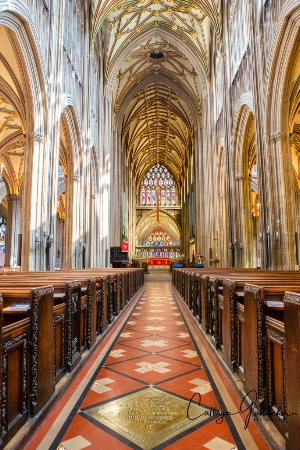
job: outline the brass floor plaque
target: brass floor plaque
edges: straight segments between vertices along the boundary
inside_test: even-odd
[[[128,395],[120,399],[112,401],[102,406],[98,406],[85,411],[85,413],[139,446],[145,450],[149,450],[200,423],[204,420],[208,418],[207,412],[209,409],[198,405],[192,404],[189,408],[189,417],[199,417],[191,421],[187,416],[187,411],[190,401],[179,398],[173,394],[163,392],[153,387],[149,387],[142,391]]]

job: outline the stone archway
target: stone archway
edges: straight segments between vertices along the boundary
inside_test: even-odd
[[[267,68],[266,124],[266,134],[268,181],[272,194],[269,200],[269,223],[272,245],[270,251],[271,267],[279,269],[294,269],[296,262],[295,241],[296,223],[296,214],[294,190],[294,177],[292,167],[292,159],[290,141],[290,121],[291,117],[290,104],[295,81],[299,76],[299,69],[297,65],[300,55],[300,10],[299,3],[293,0],[288,0],[282,10],[276,36],[270,54],[270,62]]]
[[[3,75],[0,84],[0,92],[13,108],[16,116],[12,118],[17,126],[19,120],[19,137],[17,131],[1,145],[2,163],[6,166],[3,171],[9,186],[8,190],[10,195],[9,210],[11,228],[9,232],[10,246],[7,258],[7,265],[12,266],[20,265],[25,270],[40,267],[43,256],[40,250],[41,234],[49,215],[45,209],[40,207],[41,203],[47,204],[48,179],[43,176],[45,167],[47,163],[47,152],[43,152],[45,145],[44,137],[46,133],[46,113],[48,106],[45,84],[45,76],[39,41],[32,18],[25,3],[17,0],[1,1],[0,10],[0,25],[3,31],[1,41],[1,71]],[[27,201],[22,206],[21,193],[26,192]],[[13,158],[10,153],[15,147],[17,158]]]
[[[147,238],[154,230],[159,229],[164,231],[171,239],[173,245],[166,245],[163,247],[166,252],[172,248],[172,254],[167,256],[176,259],[181,256],[181,242],[182,238],[181,233],[181,227],[178,218],[167,211],[161,210],[160,215],[160,220],[157,221],[156,211],[149,211],[137,218],[138,222],[136,228],[136,237],[135,256],[142,258],[148,258],[149,256],[148,247],[150,244],[146,242]]]
[[[80,144],[78,122],[73,104],[64,107],[61,115],[60,126],[60,139],[58,160],[55,169],[56,176],[55,177],[56,182],[55,193],[52,200],[54,213],[52,217],[51,234],[51,248],[49,248],[49,260],[56,264],[57,257],[59,252],[64,268],[81,268],[83,259],[82,254],[84,244],[82,241],[83,236],[82,229],[83,222],[81,217],[83,205],[81,198],[80,181],[81,183],[81,146]],[[62,222],[57,224],[57,220]]]
[[[261,250],[258,246],[258,220],[259,216],[257,206],[259,204],[257,176],[255,125],[255,120],[252,112],[249,106],[244,104],[240,107],[237,116],[234,139],[233,153],[234,175],[234,188],[233,192],[234,196],[234,209],[233,213],[234,221],[234,229],[232,245],[236,267],[257,267],[258,262],[257,257]]]

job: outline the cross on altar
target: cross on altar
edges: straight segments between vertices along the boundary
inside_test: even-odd
[[[159,193],[165,191],[169,190],[167,189],[160,189],[159,184],[159,178],[156,178],[156,200],[157,216],[157,222],[159,222],[159,202],[160,198]]]
[[[157,215],[157,223],[159,220],[159,194],[160,190],[159,185],[159,180],[157,177],[156,182],[156,199]]]

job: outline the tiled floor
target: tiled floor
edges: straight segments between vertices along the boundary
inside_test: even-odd
[[[244,430],[245,415],[239,413],[240,400],[210,351],[182,303],[177,304],[172,294],[170,281],[160,281],[157,275],[154,280],[147,282],[146,289],[140,300],[126,309],[121,317],[106,336],[93,357],[75,380],[72,386],[25,449],[65,449],[70,450],[93,449],[109,450],[134,449],[209,449],[213,450],[256,449],[265,450],[269,447],[253,422]],[[194,422],[195,416],[188,418],[189,403],[194,394],[193,408],[204,417]],[[185,409],[182,418],[175,424],[176,408]],[[220,414],[223,410],[232,413],[223,418]],[[152,403],[156,405],[151,416]]]

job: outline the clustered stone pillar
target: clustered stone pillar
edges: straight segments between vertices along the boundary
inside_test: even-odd
[[[6,254],[5,267],[18,267],[19,252],[20,228],[21,206],[21,196],[13,195],[8,196],[8,212],[6,232]]]

